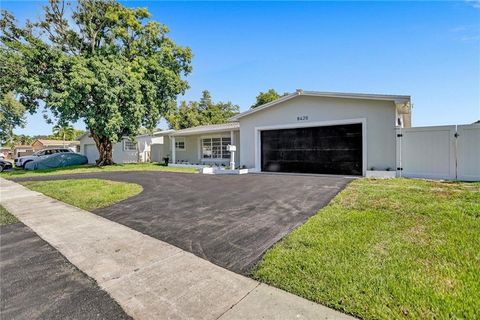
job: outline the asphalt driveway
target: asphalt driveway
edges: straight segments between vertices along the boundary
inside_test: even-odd
[[[0,302],[1,319],[110,319],[114,320],[131,319],[116,302],[91,279],[74,266],[55,249],[43,240],[29,228],[22,223],[0,226],[0,289],[1,293]]]
[[[145,172],[119,172],[95,173],[27,178],[17,180],[41,180],[83,178],[98,178],[137,183],[143,186],[144,191],[138,195],[108,207],[95,210],[94,213],[191,252],[196,255],[235,272],[246,274],[259,261],[266,250],[297,226],[303,223],[325,205],[350,182],[351,178],[332,176],[284,175],[253,174],[229,176],[143,171]]]

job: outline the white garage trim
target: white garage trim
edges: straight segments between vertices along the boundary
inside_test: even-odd
[[[299,123],[293,123],[278,125],[265,126],[255,127],[255,171],[260,172],[261,170],[261,161],[260,157],[261,151],[260,149],[261,145],[261,137],[260,132],[264,130],[289,129],[312,127],[331,126],[335,125],[350,124],[355,124],[362,123],[362,172],[364,176],[366,175],[367,161],[367,129],[366,131],[367,123],[367,118],[357,118],[355,119],[348,119],[328,121],[313,122]]]

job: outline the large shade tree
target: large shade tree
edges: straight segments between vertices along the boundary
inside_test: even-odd
[[[124,136],[135,136],[142,127],[152,129],[174,104],[177,95],[183,93],[188,87],[185,76],[191,72],[191,52],[189,48],[178,46],[168,36],[168,27],[150,19],[150,13],[144,8],[127,8],[112,0],[80,0],[73,5],[57,0],[51,0],[44,10],[44,16],[40,21],[19,27],[11,14],[3,10],[0,25],[2,33],[0,37],[0,69],[7,72],[1,83],[3,91],[13,92],[23,106],[32,113],[42,105],[50,111],[57,123],[73,123],[83,120],[98,148],[100,157],[96,164],[101,165],[112,164],[112,145]]]
[[[24,112],[25,114],[25,109],[21,103],[17,101],[13,93],[11,92],[4,92],[0,97],[0,145],[9,145],[9,146],[14,144],[15,136],[12,130],[16,127],[23,127],[25,123]]]

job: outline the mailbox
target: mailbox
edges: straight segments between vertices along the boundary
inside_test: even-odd
[[[233,150],[233,152],[236,151],[236,146],[234,145],[227,145],[227,151],[228,151],[232,152]]]

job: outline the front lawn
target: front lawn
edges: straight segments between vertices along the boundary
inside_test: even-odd
[[[406,179],[377,180],[359,179],[354,181],[327,206],[267,252],[254,274],[254,278],[317,302],[364,319],[445,319],[450,318],[479,319],[480,313],[480,183],[456,183]]]
[[[80,208],[87,210],[92,210],[98,208],[105,207],[135,195],[142,191],[142,187],[136,184],[97,179],[73,179],[69,180],[35,181],[19,182],[23,185],[32,190],[37,191],[56,199]]]
[[[156,171],[175,172],[196,173],[199,171],[194,168],[183,168],[167,166],[157,163],[136,163],[132,164],[118,164],[109,166],[99,167],[92,165],[83,165],[60,168],[29,171],[21,169],[17,169],[0,173],[0,177],[8,179],[10,178],[27,177],[40,176],[64,174],[70,174],[94,172],[126,171]]]
[[[13,224],[19,222],[19,220],[13,215],[9,212],[2,206],[0,204],[0,225],[4,225]]]

